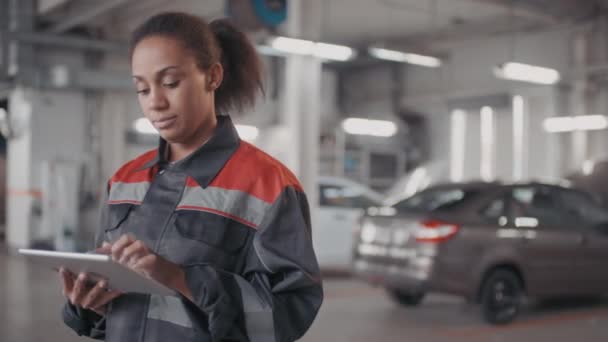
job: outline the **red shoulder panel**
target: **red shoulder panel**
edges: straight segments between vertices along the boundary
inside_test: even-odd
[[[258,148],[242,140],[240,146],[210,185],[227,189],[238,190],[249,193],[249,194],[269,203],[273,203],[276,199],[285,188],[290,186],[294,187],[299,191],[303,191],[301,184],[290,170],[280,162]]]
[[[114,174],[109,183],[122,182],[132,183],[141,182],[151,182],[154,174],[154,168],[146,169],[141,169],[145,164],[153,160],[159,152],[155,149],[145,153],[126,163]]]

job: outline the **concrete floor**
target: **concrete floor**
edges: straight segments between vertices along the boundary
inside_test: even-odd
[[[301,341],[306,342],[319,341],[348,342],[379,341],[539,341],[583,341],[588,342],[608,340],[608,299],[592,300],[568,300],[539,305],[531,305],[524,309],[519,319],[514,323],[505,327],[494,327],[486,325],[481,321],[476,307],[450,296],[430,295],[418,308],[408,309],[399,307],[391,302],[381,289],[372,288],[362,283],[350,280],[330,280],[325,281],[326,300],[318,317],[310,331]],[[64,326],[60,320],[59,311],[63,302],[59,280],[53,272],[30,267],[16,256],[7,256],[0,251],[0,342],[84,341]]]

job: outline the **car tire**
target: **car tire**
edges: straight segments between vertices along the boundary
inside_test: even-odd
[[[412,293],[401,290],[395,289],[387,289],[388,294],[394,301],[403,306],[409,307],[413,307],[419,305],[422,301],[424,299],[425,293],[422,292],[418,293]]]
[[[481,292],[481,309],[484,320],[492,324],[505,324],[511,322],[518,314],[523,294],[523,288],[519,277],[512,271],[504,269],[498,269],[491,272],[486,278],[482,285]]]

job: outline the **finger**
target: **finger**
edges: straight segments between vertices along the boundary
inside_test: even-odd
[[[111,248],[111,252],[113,260],[118,261],[119,261],[124,248],[125,248],[129,245],[135,241],[135,239],[132,235],[128,234],[124,234],[126,235],[123,235],[113,244]]]
[[[80,306],[83,298],[86,294],[86,281],[87,279],[86,274],[82,273],[76,278],[74,285],[71,295],[70,300],[73,305],[76,305]]]
[[[119,291],[107,290],[107,282],[103,281],[98,284],[101,290],[97,296],[90,302],[89,307],[92,309],[98,309],[104,306],[114,299],[123,294]]]
[[[155,273],[154,270],[157,265],[159,257],[154,254],[148,254],[137,261],[131,268],[141,273],[150,278],[152,278]]]
[[[72,291],[74,284],[74,278],[73,274],[64,268],[62,266],[59,271],[62,281],[62,291],[64,296],[69,297]]]
[[[82,308],[89,309],[97,307],[96,301],[97,303],[106,291],[105,286],[105,281],[101,281],[97,282],[97,284],[91,288],[83,298],[81,304]]]
[[[104,241],[101,247],[96,248],[95,251],[96,253],[105,254],[111,254],[112,248],[112,244],[108,243],[109,242]]]
[[[141,240],[137,240],[128,246],[123,250],[122,255],[119,262],[128,266],[133,265],[137,262],[137,260],[149,254],[149,250]]]

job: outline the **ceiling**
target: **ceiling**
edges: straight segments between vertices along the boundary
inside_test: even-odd
[[[608,2],[603,0],[367,0],[323,0],[320,21],[321,40],[338,43],[357,44],[381,43],[387,45],[402,43],[422,45],[442,39],[458,39],[495,34],[516,30],[529,30],[572,23],[603,12]],[[148,16],[160,11],[171,10],[188,11],[211,19],[224,16],[225,0],[175,0],[171,1],[157,0],[136,1],[132,0],[39,0],[40,19],[48,24],[46,31],[60,34],[76,26],[92,26],[108,32],[107,36],[120,39]]]

